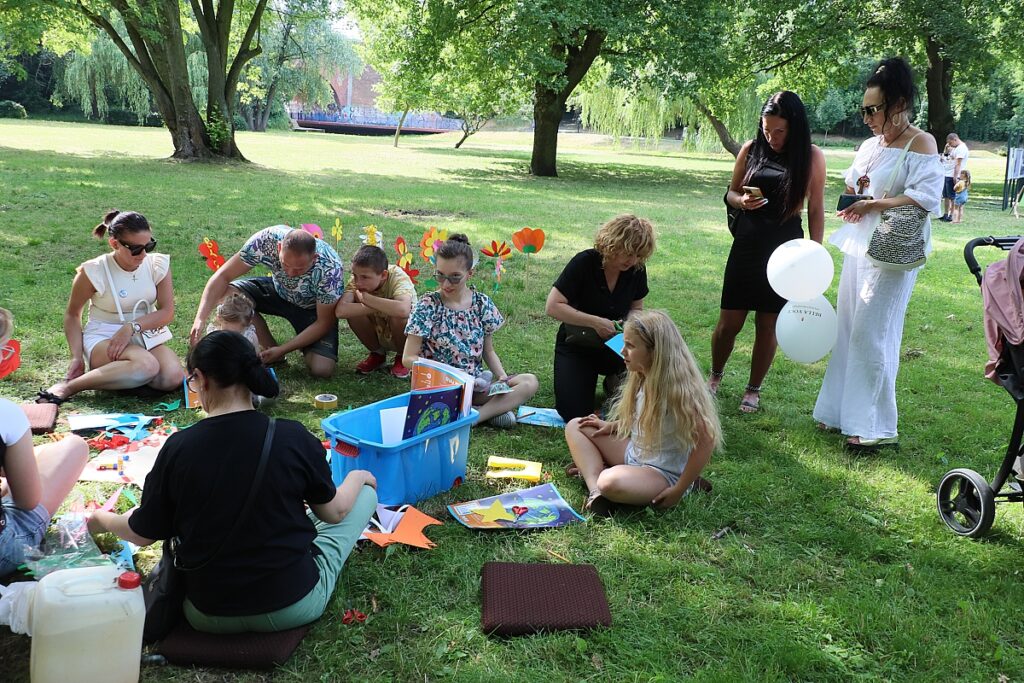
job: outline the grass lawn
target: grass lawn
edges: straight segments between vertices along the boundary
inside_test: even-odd
[[[1000,507],[992,533],[983,541],[961,540],[947,531],[935,512],[934,486],[947,469],[964,465],[992,477],[1009,436],[1015,408],[1007,393],[982,378],[985,351],[980,294],[961,257],[962,246],[971,236],[1017,233],[1019,224],[998,208],[1005,159],[982,152],[970,158],[976,181],[964,225],[935,224],[935,253],[921,275],[907,315],[899,386],[901,452],[855,458],[841,452],[841,438],[817,431],[810,413],[826,364],[798,365],[780,356],[765,384],[760,414],[744,415],[737,410],[749,363],[752,329],[743,331],[719,396],[727,447],[708,466],[715,493],[692,497],[667,513],[649,511],[538,533],[472,533],[448,518],[444,505],[518,487],[483,479],[488,454],[540,459],[563,495],[578,508],[585,498],[582,485],[562,474],[569,457],[560,431],[522,426],[507,433],[475,429],[464,486],[421,503],[422,510],[446,522],[428,532],[438,547],[433,551],[363,548],[352,556],[330,609],[287,665],[270,676],[274,680],[517,681],[834,680],[863,679],[989,681],[1024,678],[1020,616],[1024,518],[1018,508]],[[589,246],[597,225],[619,212],[649,216],[659,230],[659,248],[649,263],[651,290],[647,306],[668,309],[706,371],[729,240],[721,198],[732,168],[732,158],[612,148],[602,137],[563,135],[557,180],[528,176],[529,136],[481,133],[454,151],[455,135],[404,139],[397,150],[387,138],[275,133],[238,135],[251,164],[218,166],[171,163],[168,133],[154,129],[0,121],[0,305],[13,310],[24,357],[21,369],[0,384],[0,395],[22,401],[63,376],[69,358],[60,323],[75,266],[105,249],[89,232],[109,207],[142,211],[173,263],[177,308],[172,347],[181,353],[208,272],[196,249],[204,236],[214,237],[229,255],[255,230],[279,222],[344,223],[343,258],[359,245],[358,227],[374,222],[390,244],[399,234],[414,243],[429,225],[467,232],[478,247],[526,225],[545,229],[549,242],[529,264],[517,253],[494,300],[510,321],[494,339],[507,370],[536,372],[542,384],[534,405],[552,406],[551,365],[556,324],[542,313],[549,286],[573,253]],[[581,637],[564,633],[498,641],[480,632],[479,573],[485,561],[555,562],[548,551],[597,567],[608,591],[613,627]],[[324,414],[311,406],[314,393],[335,392],[346,407],[401,393],[406,385],[381,373],[363,379],[350,370],[364,353],[345,327],[339,369],[331,381],[307,380],[296,356],[280,374],[285,393],[274,414],[299,420],[317,434]],[[29,639],[0,634],[0,667],[6,680],[27,678]],[[155,402],[85,393],[63,408],[62,413],[150,409]],[[262,676],[167,668],[143,669],[146,681],[268,680]],[[853,150],[828,149],[827,206],[834,202]],[[371,616],[363,626],[343,626],[340,617],[348,601]],[[486,293],[492,282],[485,260],[475,278]],[[197,419],[182,409],[169,417],[181,427]],[[839,226],[830,216],[825,233]]]

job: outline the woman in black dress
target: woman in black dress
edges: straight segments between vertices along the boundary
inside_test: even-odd
[[[729,189],[725,198],[727,204],[740,212],[734,223],[734,240],[726,266],[722,293],[720,318],[712,337],[712,369],[708,384],[713,393],[717,392],[736,338],[744,324],[749,311],[755,311],[755,336],[749,379],[739,407],[744,412],[757,412],[761,384],[772,363],[777,346],[775,331],[777,317],[785,302],[769,285],[766,270],[768,259],[778,246],[789,240],[803,237],[801,214],[806,197],[810,238],[821,243],[824,229],[824,207],[825,158],[821,150],[811,143],[809,126],[804,105],[795,93],[782,91],[771,96],[762,108],[760,125],[756,137],[744,145],[737,156]]]

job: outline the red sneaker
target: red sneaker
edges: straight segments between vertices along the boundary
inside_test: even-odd
[[[361,374],[369,374],[381,367],[386,363],[386,355],[374,352],[371,352],[365,359],[356,365],[356,371]]]
[[[402,362],[402,357],[401,353],[398,353],[390,370],[391,375],[397,378],[402,379],[408,378],[411,373],[410,369],[405,366]]]

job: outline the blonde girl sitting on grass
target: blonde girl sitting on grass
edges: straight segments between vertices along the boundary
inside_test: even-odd
[[[207,326],[207,334],[217,330],[238,332],[252,344],[257,353],[261,351],[254,323],[255,309],[253,299],[240,292],[233,292],[224,298],[215,310],[215,317]]]
[[[699,476],[721,441],[721,429],[715,403],[692,355],[673,322],[664,311],[633,311],[625,324],[623,354],[628,376],[610,411],[610,420],[606,421],[592,415],[571,420],[564,433],[575,465],[566,471],[583,478],[590,492],[584,507],[599,515],[606,515],[614,504],[649,505],[663,509],[672,507],[692,489],[710,491],[711,484]]]

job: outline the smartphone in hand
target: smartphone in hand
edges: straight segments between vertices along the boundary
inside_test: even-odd
[[[762,192],[760,188],[753,186],[741,186],[744,192],[752,196],[763,199],[764,197]]]

